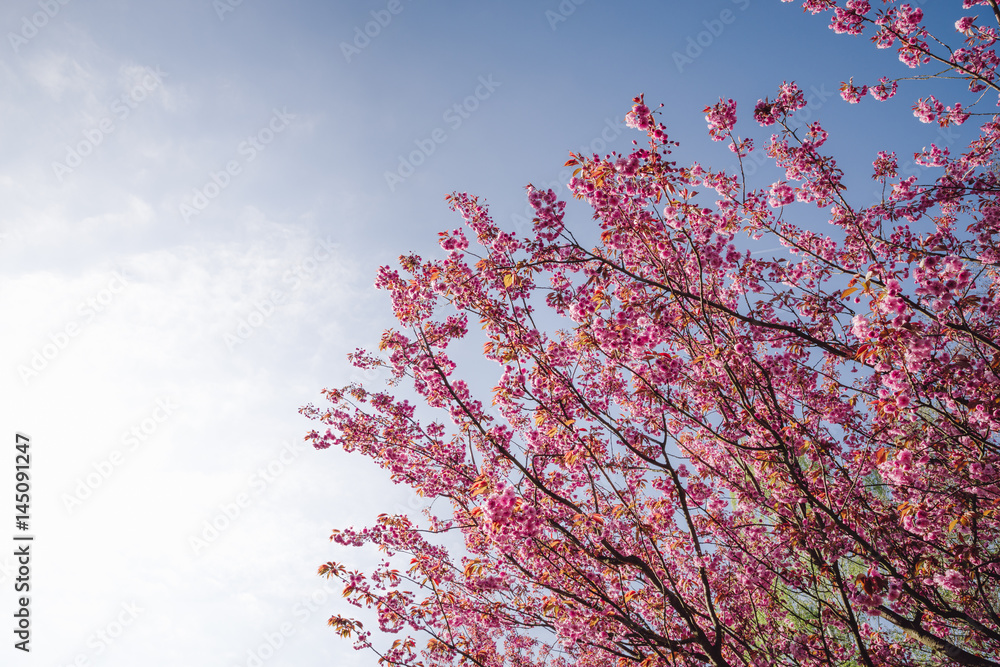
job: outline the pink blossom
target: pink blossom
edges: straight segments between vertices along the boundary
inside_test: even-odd
[[[859,103],[864,96],[868,93],[868,89],[867,85],[862,85],[860,88],[853,85],[853,78],[851,78],[849,82],[842,82],[840,89],[842,98],[846,101],[853,104]]]
[[[794,202],[795,198],[794,190],[784,181],[780,181],[773,184],[771,189],[771,193],[768,199],[768,204],[772,207],[780,207]]]
[[[938,121],[943,126],[954,124],[955,125],[961,125],[970,117],[969,113],[963,111],[961,103],[956,103],[953,108],[951,105],[946,108],[946,113],[943,118]]]
[[[896,177],[897,162],[895,152],[887,153],[884,151],[879,151],[877,157],[873,163],[874,170],[873,179],[881,181]]]
[[[878,84],[869,89],[870,94],[878,101],[883,101],[890,98],[896,94],[897,90],[897,81],[894,80],[890,82],[884,75],[880,79]]]
[[[848,0],[846,3],[846,10],[839,7],[834,7],[834,16],[831,20],[830,27],[835,33],[857,35],[862,34],[863,26],[863,16],[870,11],[870,4],[864,0]]]
[[[702,504],[708,499],[711,494],[710,488],[701,482],[689,482],[687,489],[687,493],[694,504]]]
[[[954,593],[960,593],[965,584],[965,578],[961,573],[954,569],[949,569],[942,573],[935,574],[932,579],[934,584]]]
[[[870,325],[869,321],[862,315],[858,314],[853,317],[851,331],[860,340],[865,341],[875,337],[875,333]]]
[[[898,9],[895,25],[896,30],[904,35],[908,35],[917,29],[923,17],[923,11],[919,8],[913,8],[908,4],[903,4]]]
[[[705,109],[710,135],[714,141],[721,141],[725,139],[732,130],[736,122],[736,102],[731,99],[724,101],[720,98],[718,103]]]
[[[921,122],[928,123],[932,122],[936,119],[937,115],[943,113],[945,107],[932,95],[925,99],[921,99],[917,101],[913,108],[914,114]]]
[[[625,120],[627,126],[636,129],[645,131],[654,125],[651,110],[642,102],[641,98],[637,98],[632,110],[626,115]]]
[[[794,82],[790,83],[784,82],[779,90],[779,94],[773,102],[768,99],[759,100],[755,108],[754,114],[755,120],[763,126],[771,125],[782,120],[789,115],[807,105],[804,95]]]
[[[890,602],[896,602],[902,597],[902,587],[899,581],[894,579],[889,582],[886,597]]]
[[[456,229],[448,233],[442,233],[442,238],[440,242],[441,247],[445,250],[452,251],[461,251],[466,249],[470,246],[463,230]]]
[[[915,154],[915,162],[922,165],[935,167],[939,167],[947,165],[950,151],[946,146],[943,150],[935,144],[931,144],[930,149],[926,149],[921,153]]]

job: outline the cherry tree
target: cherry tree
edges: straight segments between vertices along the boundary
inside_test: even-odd
[[[710,137],[727,143],[741,163],[761,149],[786,175],[772,186],[753,188],[742,173],[675,164],[666,127],[639,96],[626,119],[649,140],[628,155],[571,155],[570,193],[592,207],[601,240],[595,248],[580,242],[564,221],[565,205],[553,191],[527,190],[536,219],[526,239],[499,228],[476,197],[459,193],[447,199],[466,227],[441,233],[442,259],[401,256],[399,268],[382,267],[376,285],[390,293],[399,328],[384,332],[377,351],[352,354],[355,366],[389,370],[390,386],[325,389],[325,404],[301,409],[324,426],[306,436],[318,447],[362,453],[435,504],[421,517],[380,515],[375,526],[334,531],[338,545],[376,545],[385,555],[370,573],[329,561],[318,572],[343,581],[346,601],[375,611],[380,633],[338,613],[328,623],[388,665],[864,665],[1000,665],[1000,183],[993,170],[1000,118],[989,111],[998,97],[996,42],[1000,10],[996,1],[966,0],[955,24],[958,46],[928,32],[922,9],[889,1],[876,11],[865,1],[804,0],[805,10],[830,16],[833,31],[870,37],[879,49],[896,49],[903,63],[952,80],[953,101],[926,95],[912,105],[917,120],[947,126],[982,120],[977,136],[959,153],[933,145],[914,156],[924,175],[900,177],[894,152],[872,151],[873,173],[883,196],[851,199],[835,159],[823,152],[827,133],[818,121],[798,128],[791,117],[807,103],[793,82],[757,104],[744,132],[774,132],[758,142],[737,133],[737,104],[725,99],[705,109]],[[456,350],[472,323],[482,326],[482,355],[497,365],[495,388],[482,396],[459,375]],[[845,101],[872,104],[926,84],[917,76],[842,85]],[[828,218],[825,227],[793,221],[810,208]],[[455,555],[441,544],[445,534],[461,535],[465,552]],[[412,387],[422,407],[393,395],[399,382]],[[765,259],[754,247],[784,246],[787,257]]]

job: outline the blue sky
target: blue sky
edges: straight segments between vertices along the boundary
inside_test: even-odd
[[[3,664],[48,665],[371,665],[324,625],[341,596],[313,573],[326,560],[365,559],[328,543],[330,528],[370,523],[378,513],[419,510],[422,500],[393,485],[366,460],[301,445],[310,424],[296,412],[328,386],[377,381],[348,367],[346,353],[375,343],[392,321],[388,299],[372,287],[376,268],[403,253],[440,254],[436,232],[461,224],[443,200],[453,190],[484,197],[500,225],[515,229],[526,205],[524,186],[565,182],[568,151],[627,151],[639,135],[621,122],[637,93],[662,109],[680,161],[733,168],[732,153],[708,138],[702,109],[722,96],[736,98],[745,135],[767,137],[748,120],[755,102],[795,80],[831,135],[828,145],[848,173],[849,192],[872,199],[871,161],[880,147],[905,155],[931,143],[961,142],[913,119],[907,87],[889,103],[848,106],[836,93],[841,80],[871,83],[881,74],[903,73],[894,53],[828,31],[825,20],[775,0],[628,1],[353,1],[181,0],[165,3],[124,0],[7,0],[0,13],[0,309],[5,313],[3,365],[0,369],[0,436],[13,445],[15,431],[32,436],[32,654],[3,647]],[[0,555],[0,608],[8,619],[14,608],[13,557]],[[12,498],[14,458],[12,446],[0,471],[0,497]],[[573,203],[569,225],[584,238],[591,228],[590,215]],[[751,175],[757,185],[778,181],[780,173],[764,165]],[[821,224],[821,212],[797,206],[803,222]]]

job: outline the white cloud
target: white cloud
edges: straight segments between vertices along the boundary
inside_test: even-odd
[[[93,95],[96,78],[94,73],[76,58],[67,53],[47,50],[36,54],[24,60],[24,69],[31,82],[41,88],[52,100],[59,101],[69,92],[84,92]]]

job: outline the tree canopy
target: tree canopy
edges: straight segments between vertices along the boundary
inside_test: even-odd
[[[803,127],[789,122],[807,104],[794,82],[757,103],[743,133],[763,132],[757,146],[739,131],[734,100],[720,100],[704,110],[711,138],[728,143],[742,164],[760,150],[785,172],[785,179],[764,188],[752,188],[740,170],[678,165],[669,158],[675,146],[660,115],[640,95],[626,121],[649,141],[627,155],[570,155],[572,195],[592,207],[601,241],[594,247],[578,242],[556,193],[529,186],[534,229],[524,238],[498,227],[486,207],[468,193],[447,199],[466,227],[441,233],[442,259],[402,256],[398,268],[382,267],[376,286],[388,290],[399,327],[384,333],[377,350],[352,355],[357,366],[392,372],[390,387],[353,386],[323,391],[326,403],[301,409],[324,426],[308,436],[318,448],[338,447],[375,460],[395,481],[439,501],[423,518],[381,515],[374,526],[334,531],[333,541],[345,545],[377,544],[386,559],[367,573],[330,561],[319,573],[342,580],[349,603],[377,612],[381,632],[400,635],[383,644],[355,619],[333,615],[329,624],[389,665],[1000,665],[1000,182],[994,169],[1000,118],[991,111],[1000,92],[994,48],[1000,15],[996,1],[965,1],[953,35],[930,35],[921,8],[887,1],[876,11],[863,1],[804,0],[811,13],[828,13],[833,31],[870,37],[878,48],[898,50],[900,61],[931,76],[963,79],[943,103],[931,95],[916,99],[912,114],[943,126],[982,121],[978,134],[959,153],[932,145],[914,157],[927,170],[904,178],[894,151],[874,151],[871,176],[883,191],[880,198],[846,193],[837,160],[823,151],[828,135],[819,121]],[[448,350],[479,323],[485,358],[497,363],[497,380],[491,395],[476,395]],[[883,77],[866,85],[843,83],[846,102],[874,103],[929,84]],[[441,419],[426,419],[391,386],[405,381]],[[467,554],[452,554],[434,539],[441,532],[461,533]],[[825,228],[795,221],[800,211],[819,210],[828,219]],[[768,259],[755,249],[783,245],[788,256]]]

